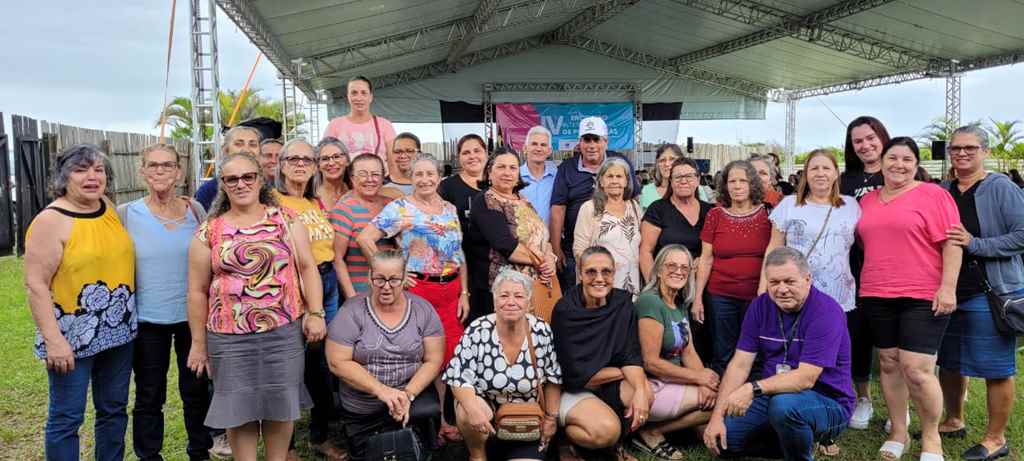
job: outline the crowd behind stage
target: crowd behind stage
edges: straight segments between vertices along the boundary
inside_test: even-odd
[[[540,125],[529,130],[522,152],[497,148],[473,133],[457,141],[457,173],[446,176],[440,160],[420,151],[420,139],[372,113],[372,83],[358,76],[346,86],[350,112],[331,121],[322,140],[282,142],[242,123],[226,132],[214,176],[191,197],[177,196],[184,166],[174,147],[160,143],[144,149],[139,174],[149,190],[144,198],[116,205],[106,197],[114,178],[107,155],[94,145],[68,147],[53,161],[52,202],[35,217],[26,237],[25,280],[37,332],[35,351],[48,370],[49,399],[44,448],[48,460],[78,460],[88,389],[93,391],[96,460],[123,459],[127,439],[139,460],[162,459],[168,369],[175,356],[189,458],[255,460],[260,444],[267,460],[296,459],[294,422],[306,416],[310,447],[328,460],[382,459],[382,445],[415,452],[464,443],[472,460],[686,458],[675,434],[688,433],[717,457],[754,456],[804,460],[842,451],[844,430],[867,430],[875,412],[869,384],[876,355],[889,435],[878,443],[880,460],[898,461],[911,446],[909,401],[920,423],[920,461],[943,460],[943,438],[965,438],[964,399],[968,377],[985,380],[988,413],[983,438],[953,459],[990,460],[1009,454],[1006,431],[1014,402],[1015,336],[996,323],[990,299],[1024,299],[1024,199],[1019,176],[985,171],[989,136],[977,126],[958,127],[948,140],[949,178],[924,178],[915,140],[890,134],[880,119],[862,115],[848,124],[843,169],[829,150],[811,151],[802,171],[782,182],[777,155],[761,155],[730,162],[711,178],[675,144],[660,146],[652,171],[640,173],[626,156],[608,150],[608,128],[599,116],[581,120],[577,153],[555,165],[550,132]],[[132,435],[127,438],[129,383],[135,381]],[[329,429],[341,421],[341,437]]]

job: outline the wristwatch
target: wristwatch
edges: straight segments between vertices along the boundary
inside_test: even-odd
[[[322,319],[325,319],[325,312],[326,311],[322,310],[317,311],[309,310],[308,313],[314,317],[318,317]]]
[[[416,398],[416,394],[412,392],[407,389],[404,390],[404,391],[407,395],[409,397],[410,403],[414,402],[415,398]]]
[[[753,397],[759,397],[763,395],[763,389],[762,389],[757,381],[752,381],[751,384],[753,393]]]

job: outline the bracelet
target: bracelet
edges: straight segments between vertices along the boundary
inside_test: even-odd
[[[470,295],[470,292],[466,290],[462,290],[460,294],[461,295]]]
[[[320,310],[316,311],[308,310],[310,311],[307,311],[311,316],[318,317],[322,319],[325,319],[326,314],[324,310]]]

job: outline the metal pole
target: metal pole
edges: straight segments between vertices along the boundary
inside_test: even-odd
[[[795,163],[796,112],[797,104],[799,100],[790,94],[785,95],[786,111],[785,142],[785,153],[783,163],[789,166],[790,170],[794,167]],[[783,170],[790,174],[789,170]],[[779,165],[780,169],[784,165]]]

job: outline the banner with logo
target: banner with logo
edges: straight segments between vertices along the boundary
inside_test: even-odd
[[[542,125],[553,133],[552,148],[556,150],[573,150],[579,140],[579,127],[581,119],[592,116],[598,116],[605,120],[608,127],[608,149],[617,151],[634,149],[635,140],[633,103],[582,103],[578,104],[560,103],[501,103],[495,105],[495,116],[501,135],[505,142],[520,152],[525,142],[526,134],[532,126]]]

